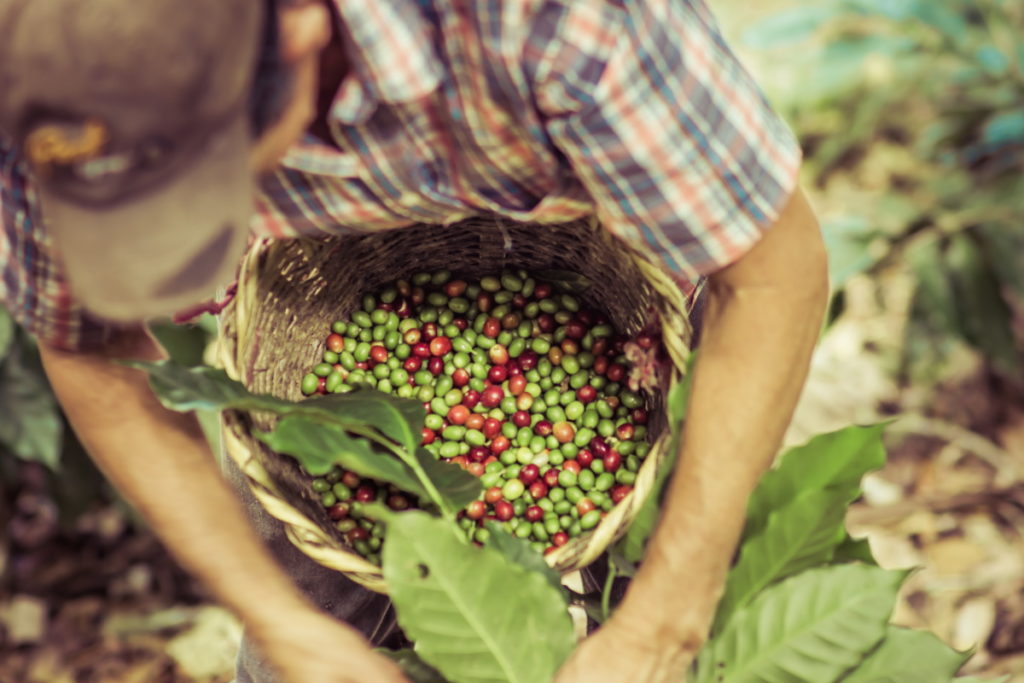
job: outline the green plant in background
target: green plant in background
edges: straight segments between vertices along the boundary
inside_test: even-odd
[[[894,265],[913,274],[915,291],[903,365],[915,374],[935,366],[954,341],[966,343],[982,353],[995,373],[1017,377],[1022,369],[1021,340],[1014,335],[1013,320],[1024,311],[1024,57],[1024,5],[1014,0],[833,0],[824,4],[781,12],[752,27],[743,38],[752,48],[770,51],[785,45],[773,70],[793,74],[799,85],[780,98],[802,139],[811,178],[826,195],[837,186],[867,186],[872,196],[856,197],[847,217],[825,224],[840,311],[843,285],[851,275],[865,271],[877,273]]]
[[[233,408],[269,412],[282,417],[276,429],[260,437],[313,471],[327,471],[333,464],[393,484],[420,497],[425,509],[396,512],[378,503],[364,503],[364,511],[387,525],[382,566],[402,629],[415,643],[414,649],[390,653],[415,681],[550,681],[574,646],[566,592],[538,552],[493,524],[485,546],[471,544],[452,514],[480,494],[479,481],[456,466],[423,458],[417,444],[425,413],[419,404],[368,389],[294,402],[252,394],[218,370],[166,363],[133,363],[151,373],[151,386],[167,407],[177,410]],[[688,675],[691,683],[775,681],[932,683],[973,680],[954,677],[970,653],[956,652],[931,634],[887,624],[906,572],[877,568],[865,543],[849,538],[844,525],[844,511],[860,494],[860,478],[885,463],[880,426],[852,427],[818,437],[788,452],[764,478],[750,500],[745,531],[710,638]],[[643,549],[654,521],[641,522],[614,551],[627,572]],[[685,409],[686,388],[680,384],[668,398],[672,423],[680,423]]]

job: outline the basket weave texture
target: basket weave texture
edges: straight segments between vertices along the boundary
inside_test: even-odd
[[[613,238],[591,218],[558,225],[522,224],[484,216],[444,226],[424,225],[367,235],[260,242],[249,250],[240,269],[237,294],[222,316],[219,358],[228,374],[256,393],[266,393],[292,400],[301,400],[300,379],[321,357],[330,325],[359,308],[361,296],[417,272],[448,269],[463,277],[478,278],[512,267],[535,271],[554,269],[580,273],[592,283],[579,297],[585,306],[605,312],[619,331],[632,336],[657,318],[664,348],[671,365],[665,393],[684,374],[691,332],[686,301],[678,287],[650,255],[633,250]],[[273,420],[269,416],[228,411],[221,420],[224,449],[244,473],[254,494],[269,514],[281,521],[291,542],[317,563],[341,572],[371,590],[387,592],[381,570],[348,548],[310,487],[311,479],[292,458],[274,453],[251,434],[254,428],[269,430]],[[649,434],[654,443],[638,474],[632,493],[612,510],[593,531],[573,540],[545,557],[562,574],[587,566],[625,532],[653,485],[657,470],[664,463],[669,437],[661,394],[650,400]]]

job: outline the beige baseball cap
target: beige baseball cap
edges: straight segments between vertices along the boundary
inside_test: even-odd
[[[75,298],[93,314],[115,321],[139,320],[168,313],[214,296],[218,286],[230,283],[247,239],[254,183],[248,160],[252,139],[249,112],[250,92],[259,53],[265,2],[247,0],[0,0],[0,132],[14,142],[28,163],[39,194],[45,229],[50,232]]]

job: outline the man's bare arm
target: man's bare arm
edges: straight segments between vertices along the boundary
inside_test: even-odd
[[[709,278],[710,292],[681,452],[659,524],[640,569],[619,609],[607,625],[583,646],[564,671],[562,681],[582,680],[584,674],[596,674],[587,680],[678,680],[680,670],[705,640],[744,521],[748,496],[777,452],[803,384],[828,297],[827,262],[817,222],[803,194],[797,191],[762,240],[744,258]],[[616,658],[592,664],[606,652]],[[617,648],[616,641],[630,643]]]
[[[99,353],[71,353],[42,346],[42,360],[55,392],[76,432],[98,466],[125,497],[136,506],[181,564],[204,582],[221,601],[240,616],[273,664],[291,681],[404,680],[393,665],[369,651],[367,643],[357,632],[313,608],[273,560],[244,516],[240,503],[224,481],[194,416],[164,410],[150,390],[144,373],[116,364],[116,358],[159,359],[163,353],[142,327],[122,333],[110,347]]]

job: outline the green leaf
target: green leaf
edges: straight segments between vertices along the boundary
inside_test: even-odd
[[[965,340],[981,351],[1006,373],[1014,374],[1021,368],[1021,359],[1018,353],[1013,328],[1013,312],[1002,296],[1001,285],[995,270],[973,234],[961,233],[954,236],[946,252],[946,260],[951,279],[959,316],[962,322]]]
[[[849,278],[867,270],[879,260],[878,256],[868,251],[868,244],[877,234],[864,217],[847,217],[827,222],[821,229],[827,249],[829,264],[829,278],[833,290],[842,287]]]
[[[832,563],[859,562],[877,566],[877,562],[874,557],[868,540],[867,538],[855,539],[847,535],[843,540],[836,548],[832,558]]]
[[[881,640],[900,585],[906,574],[860,565],[850,564],[809,570],[768,588],[749,604],[737,612],[721,634],[710,640],[699,657],[696,683],[730,682],[737,683],[806,681],[829,683],[854,666]]]
[[[991,117],[984,125],[982,133],[982,138],[985,142],[996,143],[1024,142],[1024,109],[998,113]]]
[[[169,360],[156,362],[134,361],[123,361],[124,365],[142,370],[149,374],[151,387],[163,405],[169,409],[181,412],[197,410],[222,410],[229,409],[252,410],[264,410],[275,412],[292,410],[296,404],[277,398],[252,394],[240,383],[229,378],[224,371],[204,366],[189,368]]]
[[[844,519],[847,508],[854,496],[848,491],[826,489],[808,491],[775,510],[770,511],[764,529],[742,545],[738,561],[728,576],[725,593],[719,605],[716,620],[719,625],[727,623],[730,616],[768,585],[809,567],[824,564],[830,560],[835,549],[845,536]]]
[[[304,409],[311,409],[321,411],[330,416],[344,416],[346,420],[358,420],[369,424],[399,444],[409,453],[415,453],[422,438],[421,432],[425,413],[422,403],[411,399],[402,399],[371,389],[363,389],[343,394],[333,394],[307,399],[298,404]]]
[[[532,548],[528,542],[504,531],[498,524],[492,522],[487,524],[490,535],[486,544],[504,554],[507,559],[518,564],[531,571],[539,573],[564,597],[560,575],[550,567],[544,559],[543,555]]]
[[[907,259],[917,278],[914,306],[916,314],[924,317],[928,325],[938,331],[951,333],[963,337],[952,284],[945,267],[945,261],[939,244],[935,239],[918,244],[907,252]]]
[[[446,679],[435,669],[421,659],[415,651],[410,649],[403,649],[395,651],[384,649],[377,649],[376,651],[388,657],[397,663],[411,683],[447,683]]]
[[[969,657],[971,653],[961,653],[949,647],[933,634],[925,631],[902,628],[890,625],[881,644],[849,674],[841,679],[843,683],[936,683],[950,680]]]
[[[881,436],[884,424],[869,426],[853,426],[815,437],[805,445],[794,447],[785,453],[776,467],[766,473],[750,498],[744,537],[750,538],[762,532],[772,511],[779,509],[806,491],[831,489],[845,497],[858,492],[861,478],[868,472],[882,467],[885,462],[885,451]]]
[[[417,653],[450,680],[463,683],[504,681],[530,683],[552,680],[562,662],[567,658],[574,646],[572,626],[562,596],[543,575],[508,561],[502,553],[490,547],[474,547],[457,536],[451,524],[416,511],[393,516],[389,522],[383,549],[383,571],[402,629],[416,644]],[[543,634],[542,646],[529,635]]]
[[[0,363],[6,357],[13,341],[16,327],[9,313],[0,305]]]
[[[423,448],[415,450],[415,455],[420,465],[428,477],[453,510],[461,509],[480,496],[482,489],[480,480],[457,465],[439,460]]]
[[[659,519],[663,492],[674,468],[680,445],[682,423],[686,413],[695,365],[696,354],[692,353],[684,379],[671,388],[666,399],[666,404],[672,436],[664,462],[658,472],[653,489],[641,506],[625,535],[614,547],[612,552],[628,562],[637,563],[642,559],[647,542]]]
[[[419,481],[409,467],[391,453],[378,451],[369,440],[353,437],[337,425],[327,424],[302,416],[289,416],[282,419],[275,429],[268,433],[257,432],[256,436],[266,443],[273,450],[296,458],[309,473],[315,476],[326,474],[336,463],[366,477],[390,483],[421,498],[428,499]]]
[[[41,463],[55,472],[59,463],[64,429],[60,411],[38,359],[36,352],[26,338],[16,339],[10,345],[9,353],[0,366],[0,406],[5,407],[0,412],[0,444],[4,445],[15,455],[22,459]]]
[[[840,14],[842,9],[834,5],[818,5],[814,6],[805,6],[776,13],[752,26],[743,33],[741,40],[748,46],[755,49],[766,50],[784,46],[790,46],[808,39],[825,24]]]

